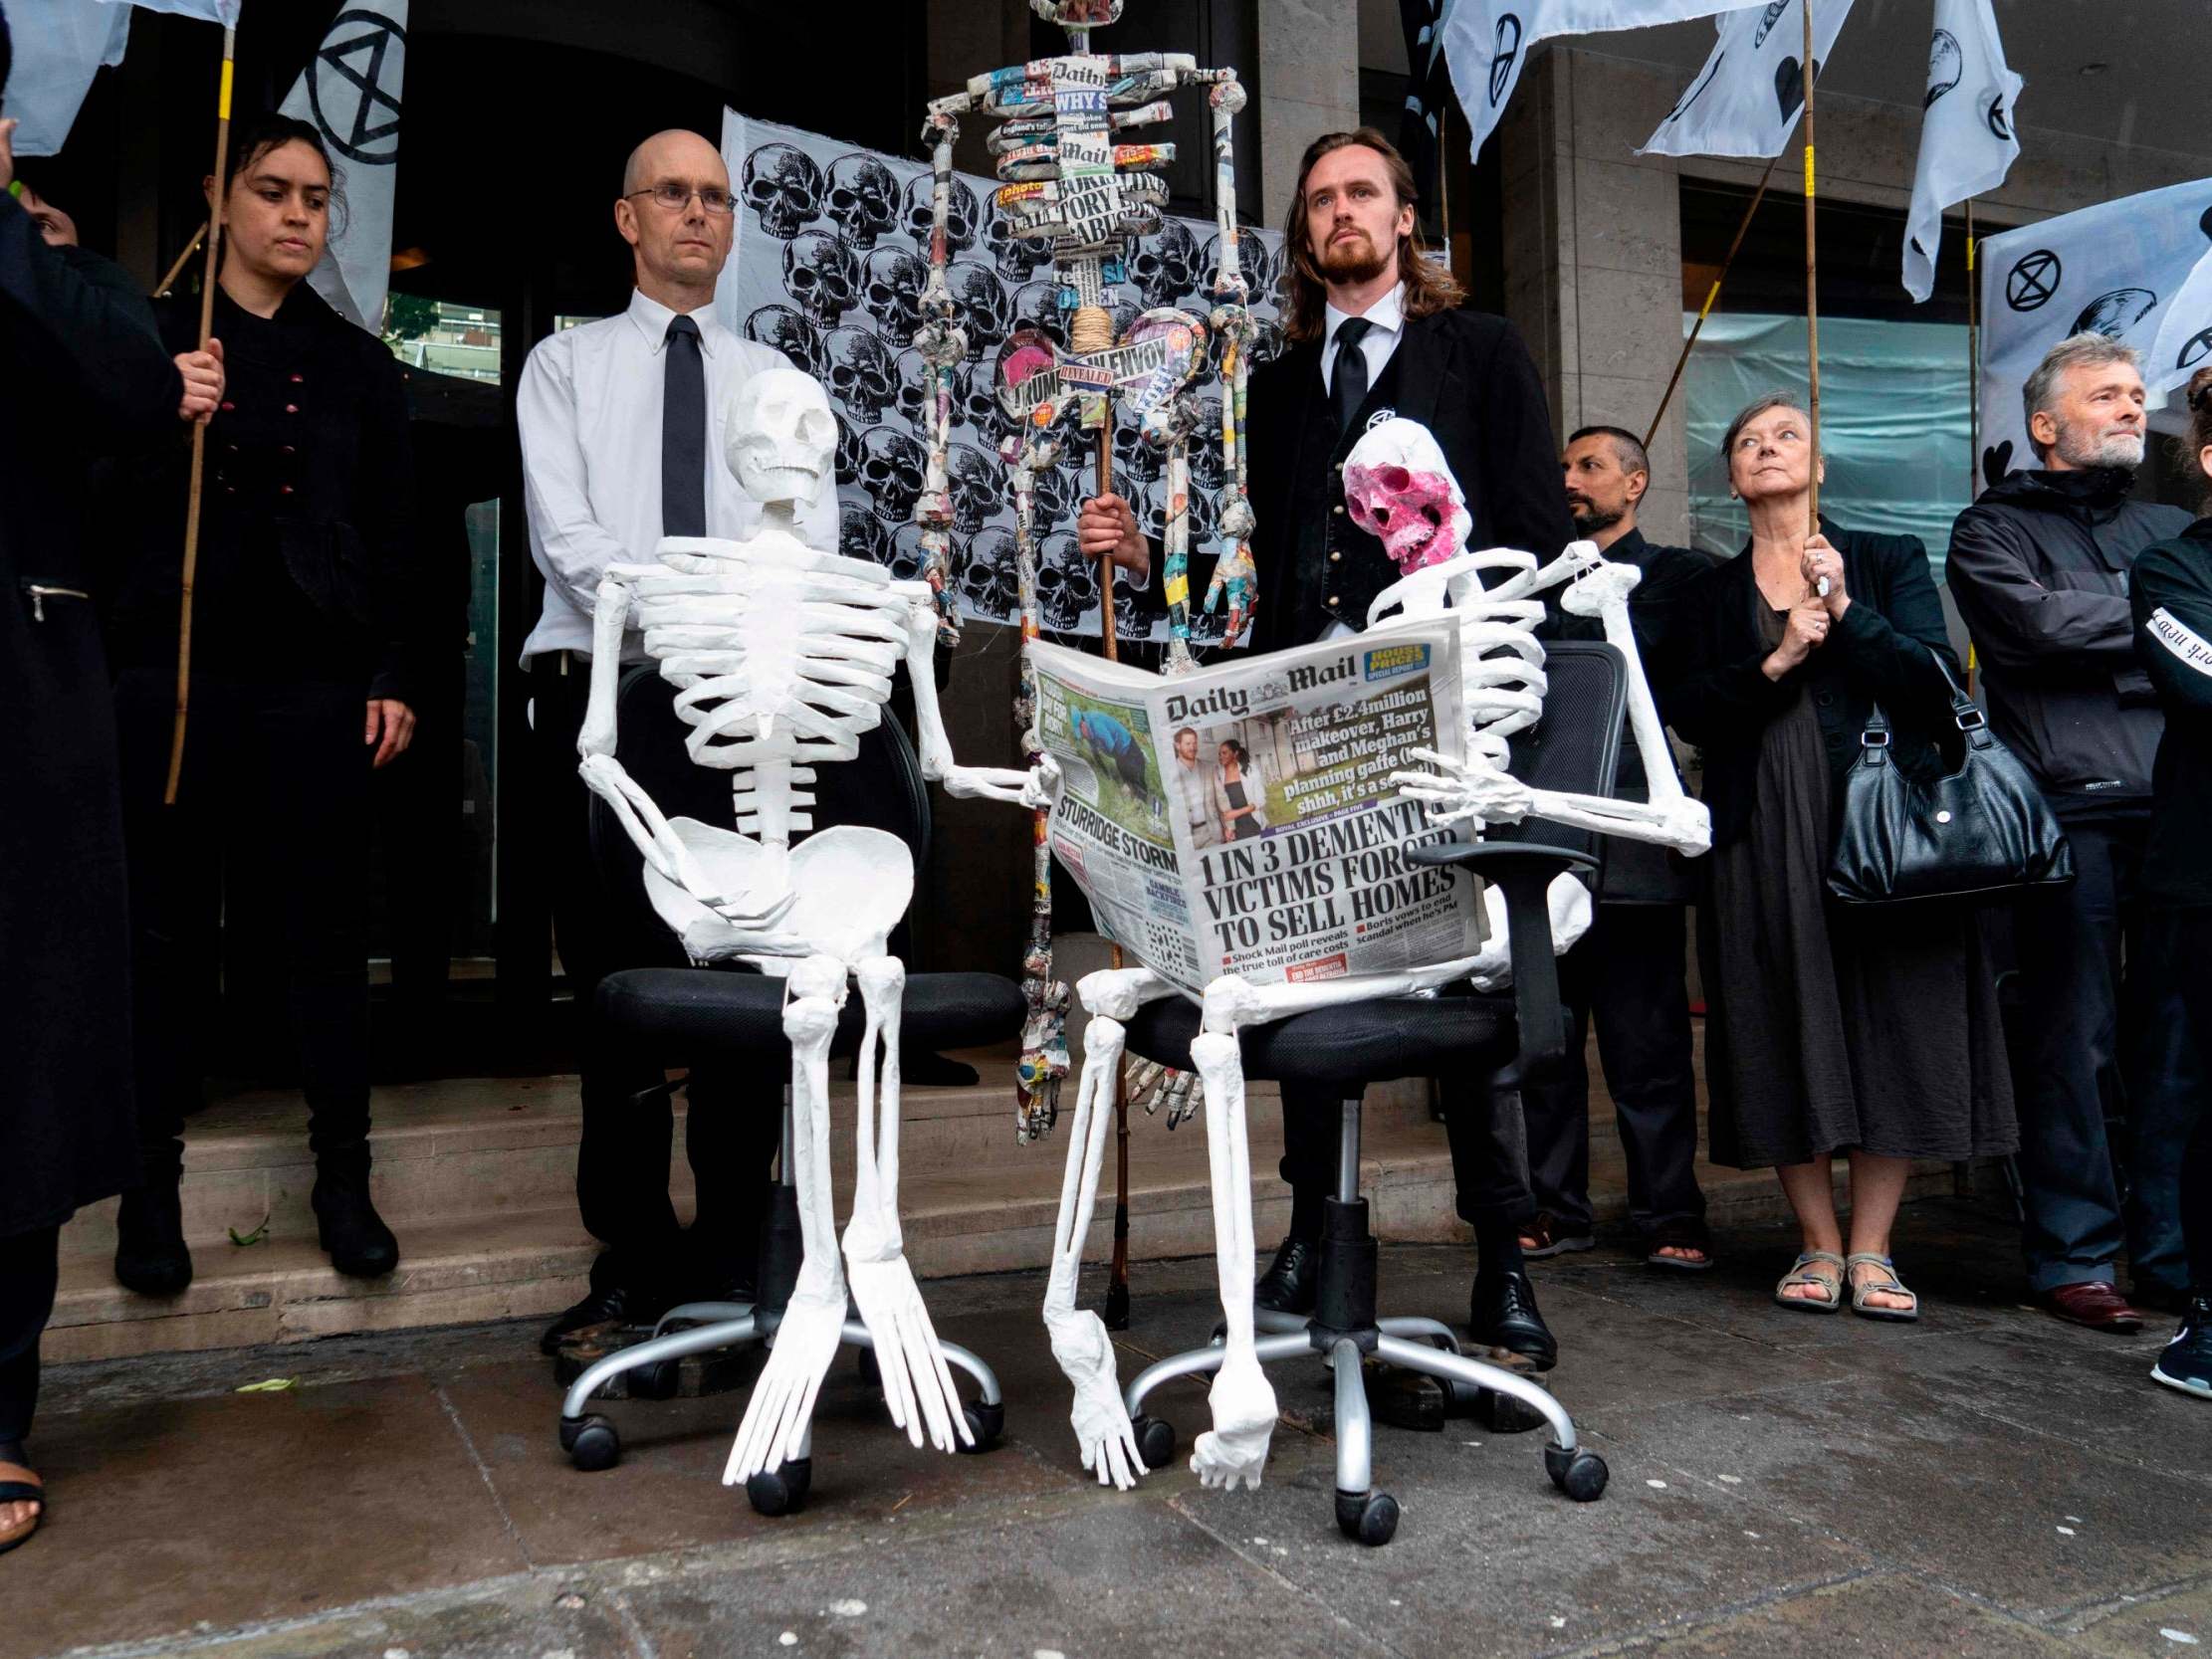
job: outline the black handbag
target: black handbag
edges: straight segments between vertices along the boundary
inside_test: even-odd
[[[2013,754],[1988,731],[1985,719],[1938,657],[1934,658],[1951,691],[1951,715],[1965,741],[1959,769],[1922,782],[1906,775],[1890,756],[1891,730],[1878,705],[1862,737],[1862,754],[1845,775],[1836,843],[1827,882],[1831,895],[1845,904],[1870,905],[1941,899],[1998,899],[2025,888],[2062,887],[2076,879],[2070,845],[2036,784]]]

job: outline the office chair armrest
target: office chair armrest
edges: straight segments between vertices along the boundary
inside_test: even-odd
[[[1568,1040],[1566,1012],[1561,1003],[1546,895],[1550,883],[1563,872],[1595,872],[1597,860],[1570,849],[1523,843],[1447,843],[1421,846],[1408,851],[1408,862],[1435,867],[1463,867],[1498,886],[1505,897],[1523,1079],[1542,1073],[1564,1057]]]

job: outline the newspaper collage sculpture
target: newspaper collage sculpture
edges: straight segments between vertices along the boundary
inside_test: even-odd
[[[848,1293],[871,1339],[892,1417],[916,1445],[973,1441],[947,1360],[903,1251],[897,1188],[900,1113],[898,1051],[905,969],[886,943],[911,903],[915,873],[907,843],[883,830],[835,824],[792,846],[793,832],[809,829],[815,767],[854,759],[863,733],[880,724],[900,663],[908,665],[924,775],[953,792],[1036,808],[1050,798],[1051,763],[1025,771],[956,765],[940,714],[931,664],[938,633],[933,591],[922,581],[901,581],[879,563],[804,544],[796,534],[795,504],[813,497],[833,463],[836,424],[821,385],[800,371],[778,367],[753,377],[736,393],[727,424],[727,462],[765,514],[751,538],[663,537],[654,564],[612,564],[597,587],[589,704],[578,741],[582,778],[613,810],[644,858],[646,893],[696,964],[740,959],[788,980],[782,1023],[792,1047],[790,1159],[804,1249],[796,1286],[743,1419],[724,1479],[732,1485],[805,1456],[814,1399],[844,1333]],[[734,828],[665,817],[616,756],[616,703],[623,634],[634,622],[662,677],[680,689],[674,703],[693,762],[732,773]],[[831,1192],[827,1059],[849,979],[857,979],[866,1014],[859,1078],[855,1192],[840,1263]]]

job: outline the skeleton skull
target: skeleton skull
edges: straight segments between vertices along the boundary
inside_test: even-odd
[[[815,378],[793,368],[779,367],[762,371],[743,383],[734,394],[725,420],[726,461],[750,496],[765,503],[810,500],[832,464],[837,433],[826,395]]]
[[[860,438],[860,428],[840,414],[836,418],[838,433],[835,460],[837,482],[840,488],[858,486],[860,468],[864,458]]]
[[[1146,437],[1139,420],[1125,408],[1117,407],[1113,436],[1114,470],[1117,479],[1125,479],[1134,491],[1152,483],[1162,475],[1165,459],[1163,451]]]
[[[741,194],[755,212],[764,231],[784,241],[796,235],[820,210],[823,182],[819,167],[804,152],[787,143],[777,142],[761,146],[749,153],[742,173]]]
[[[949,447],[947,463],[948,481],[954,504],[954,531],[963,536],[973,535],[999,511],[1004,500],[1004,484],[995,461],[971,444],[954,444]]]
[[[961,178],[950,178],[947,209],[947,258],[969,251],[977,241],[981,211],[975,192]],[[934,224],[933,175],[925,170],[910,179],[904,191],[902,213],[906,230],[925,260],[930,256]]]
[[[1451,558],[1463,549],[1471,523],[1459,487],[1429,429],[1411,420],[1396,418],[1375,425],[1354,445],[1344,464],[1343,483],[1350,516],[1359,527],[1381,539],[1393,559],[1405,573]]]
[[[1058,307],[1059,284],[1049,281],[1036,281],[1025,284],[1013,293],[1010,306],[1012,327],[1032,326],[1042,331],[1064,350],[1067,344],[1064,324],[1065,314]]]
[[[1009,299],[997,275],[989,268],[971,261],[951,265],[947,275],[948,287],[961,311],[968,344],[968,360],[972,363],[981,359],[987,351],[995,353],[1012,321]]]
[[[994,206],[989,215],[984,229],[984,244],[1001,278],[1010,285],[1025,283],[1051,259],[1049,244],[1040,239],[1015,236],[1005,215]]]
[[[1170,514],[1167,482],[1164,477],[1146,488],[1143,494],[1144,505],[1139,515],[1141,525],[1155,546],[1164,549]],[[1201,546],[1211,539],[1214,531],[1214,504],[1206,495],[1194,490],[1187,493],[1188,546],[1195,548]]]
[[[1099,589],[1096,574],[1081,554],[1075,535],[1064,532],[1045,537],[1037,564],[1037,592],[1041,626],[1060,632],[1072,632],[1078,627],[1084,615],[1098,604]]]
[[[1219,392],[1209,390],[1195,394],[1196,418],[1188,449],[1190,476],[1195,493],[1217,494],[1224,485],[1220,446],[1222,402]]]
[[[1247,364],[1252,368],[1274,360],[1281,355],[1285,347],[1285,339],[1279,322],[1274,319],[1255,315],[1251,319],[1252,337],[1247,348]]]
[[[866,506],[856,502],[844,502],[840,508],[839,550],[844,556],[869,560],[881,564],[890,563],[893,542],[891,534]]]
[[[1073,468],[1065,464],[1042,468],[1033,475],[1032,524],[1038,533],[1063,520],[1073,512],[1080,488]]]
[[[880,425],[864,433],[860,439],[862,452],[858,483],[870,496],[876,517],[888,525],[906,524],[925,484],[925,451],[913,438]]]
[[[1019,609],[1018,578],[1015,565],[1010,555],[995,562],[971,555],[959,575],[960,591],[970,614],[1004,621],[1017,616]]]
[[[864,152],[852,152],[832,160],[827,171],[826,210],[852,249],[862,253],[873,248],[879,236],[895,228],[898,221],[899,191],[895,177],[879,159]]]
[[[822,340],[813,325],[792,309],[777,304],[759,308],[746,318],[743,328],[745,338],[777,349],[796,367],[818,378],[826,374],[828,360]]]
[[[897,353],[893,363],[896,384],[893,400],[897,413],[919,434],[925,433],[935,393],[932,367],[918,349],[910,347]],[[955,367],[955,386],[957,395],[965,378],[965,371]]]
[[[1239,232],[1236,248],[1239,272],[1246,286],[1247,305],[1272,306],[1275,302],[1273,287],[1276,275],[1274,263],[1264,242],[1253,232]],[[1208,240],[1196,281],[1197,288],[1209,290],[1220,266],[1220,239],[1217,235]]]
[[[874,330],[855,327],[832,328],[824,342],[829,364],[827,378],[830,390],[840,407],[856,421],[868,425],[879,421],[898,391],[898,376],[891,352]]]
[[[993,525],[985,528],[969,540],[967,570],[981,567],[994,572],[994,580],[1000,571],[1012,576],[1018,593],[1018,574],[1014,532],[1002,526]]]
[[[1189,229],[1178,220],[1167,220],[1154,237],[1140,244],[1129,264],[1130,277],[1142,294],[1145,309],[1168,307],[1190,294],[1200,284],[1198,247]]]
[[[894,578],[902,580],[921,579],[926,573],[929,553],[922,543],[922,525],[910,521],[885,534],[885,559]],[[950,567],[957,575],[964,567],[964,557],[959,540],[949,540],[947,554]]]
[[[860,266],[849,248],[835,235],[820,231],[807,231],[790,241],[783,250],[782,265],[784,288],[811,322],[824,328],[835,324],[847,310],[859,302]]]
[[[904,249],[885,246],[868,253],[862,268],[863,299],[867,309],[879,325],[897,341],[910,342],[921,320],[921,295],[927,280],[927,267]]]

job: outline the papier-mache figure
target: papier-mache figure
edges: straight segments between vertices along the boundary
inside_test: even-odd
[[[1463,551],[1469,520],[1463,497],[1431,433],[1415,422],[1394,417],[1367,431],[1344,463],[1348,510],[1383,543],[1404,574],[1369,608],[1369,640],[1405,623],[1450,617],[1460,633],[1466,759],[1416,750],[1430,771],[1393,773],[1391,783],[1426,806],[1432,823],[1465,825],[1471,833],[1531,816],[1701,854],[1710,846],[1706,809],[1682,793],[1637,650],[1627,604],[1640,572],[1603,559],[1592,542],[1576,541],[1549,564],[1516,550]],[[1201,1033],[1191,1045],[1205,1099],[1225,1340],[1211,1395],[1213,1427],[1196,1440],[1191,1467],[1208,1486],[1258,1485],[1276,1415],[1275,1399],[1255,1353],[1251,1193],[1238,1030],[1314,1009],[1430,990],[1478,975],[1497,983],[1509,948],[1502,905],[1489,904],[1489,937],[1478,954],[1404,969],[1321,980],[1260,984],[1230,973],[1205,987]],[[1126,1022],[1142,1003],[1177,992],[1166,977],[1141,966],[1088,974],[1076,989],[1089,1015],[1044,1314],[1056,1358],[1076,1390],[1073,1416],[1083,1464],[1103,1482],[1128,1487],[1145,1469],[1117,1378],[1112,1347],[1097,1316],[1074,1306],[1076,1278],[1104,1160],[1113,1078],[1122,1061]],[[1545,651],[1534,631],[1544,617],[1543,592],[1563,586],[1561,605],[1569,614],[1598,617],[1628,668],[1631,730],[1653,784],[1649,804],[1531,789],[1510,774],[1511,739],[1543,717]],[[1565,950],[1589,924],[1589,895],[1572,876],[1561,876],[1549,892],[1554,950]]]
[[[809,829],[814,767],[853,759],[862,734],[879,724],[902,661],[914,692],[923,773],[957,796],[983,796],[1033,808],[1049,800],[1051,762],[1026,771],[956,765],[939,711],[931,666],[938,622],[929,586],[798,538],[793,512],[832,467],[836,425],[822,388],[800,370],[763,371],[737,391],[727,422],[729,465],[765,514],[750,538],[663,537],[654,564],[612,564],[597,589],[589,710],[578,740],[584,782],[610,805],[644,857],[648,898],[697,964],[741,959],[789,981],[782,1023],[792,1045],[792,1169],[803,1238],[802,1268],[768,1362],[755,1386],[724,1477],[733,1484],[802,1455],[816,1393],[838,1346],[849,1294],[872,1337],[892,1417],[916,1445],[972,1440],[942,1348],[904,1254],[897,1204],[900,1004],[906,971],[886,942],[913,898],[914,870],[907,844],[883,830],[836,824],[791,845],[792,832]],[[634,618],[646,652],[673,686],[691,759],[732,773],[733,827],[664,817],[615,754],[621,637]],[[867,1012],[859,1073],[856,1190],[840,1263],[831,1199],[827,1057],[849,979],[856,979]]]
[[[1015,490],[1017,578],[1025,639],[1038,634],[1035,478],[1055,458],[1067,416],[1110,448],[1116,401],[1138,417],[1144,443],[1164,451],[1163,588],[1171,625],[1170,672],[1192,666],[1188,565],[1191,508],[1190,439],[1218,407],[1220,498],[1205,516],[1223,544],[1205,607],[1226,606],[1228,635],[1242,631],[1254,597],[1243,446],[1246,372],[1255,331],[1238,253],[1230,121],[1246,101],[1233,69],[1204,69],[1188,54],[1093,55],[1089,31],[1119,19],[1123,0],[1030,0],[1033,13],[1068,30],[1069,52],[974,77],[963,92],[931,102],[922,135],[933,154],[931,262],[915,345],[935,376],[925,488],[914,512],[948,642],[958,639],[957,601],[948,562],[954,508],[947,471],[956,377],[969,352],[957,299],[948,285],[952,155],[960,115],[980,109],[999,121],[990,140],[1001,184],[995,200],[1013,240],[1049,246],[1053,326],[1016,328],[999,352],[995,379],[1010,431],[999,448]],[[1130,279],[1128,251],[1137,239],[1162,232],[1174,144],[1126,142],[1131,131],[1172,117],[1171,95],[1184,86],[1208,88],[1216,166],[1217,259],[1209,317],[1156,306],[1117,329],[1107,288]],[[1017,1138],[1030,1141],[1051,1127],[1068,1061],[1063,1033],[1067,988],[1052,977],[1049,856],[1042,817],[1036,822],[1033,926],[1023,964],[1028,1016],[1018,1080]],[[1025,670],[1015,712],[1027,754],[1036,755],[1034,680]],[[1223,386],[1216,405],[1198,396],[1197,384],[1214,364]]]

